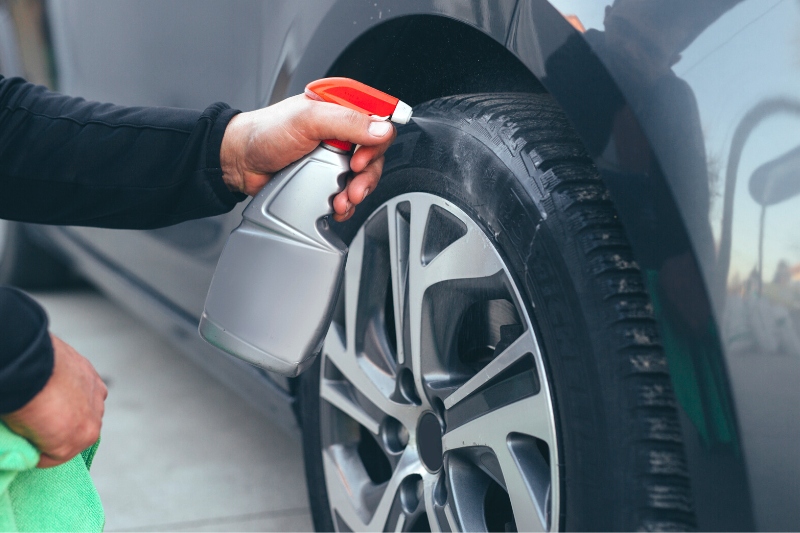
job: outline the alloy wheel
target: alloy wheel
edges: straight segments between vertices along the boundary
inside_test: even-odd
[[[526,306],[499,252],[477,224],[458,207],[434,195],[411,192],[391,199],[375,211],[357,233],[350,246],[342,294],[323,349],[320,376],[320,413],[323,462],[328,499],[335,526],[340,530],[500,530],[540,531],[557,529],[560,505],[558,448],[553,405],[539,345]]]

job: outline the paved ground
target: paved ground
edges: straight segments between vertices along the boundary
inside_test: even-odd
[[[88,289],[65,292],[34,294],[50,314],[51,329],[93,362],[109,388],[101,445],[91,471],[105,506],[107,518],[106,531],[184,531],[272,531],[311,530],[300,445],[175,351],[127,313],[101,295]]]

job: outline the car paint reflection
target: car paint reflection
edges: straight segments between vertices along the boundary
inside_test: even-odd
[[[796,480],[800,473],[800,460],[790,453],[800,435],[800,390],[796,385],[800,371],[800,198],[796,194],[800,181],[795,162],[799,127],[796,96],[800,81],[800,3],[796,1],[632,2],[618,0],[602,7],[593,1],[568,0],[552,2],[564,15],[576,14],[587,29],[584,37],[615,80],[654,150],[690,235],[692,252],[701,269],[724,349],[725,370],[731,381],[753,497],[758,528],[793,528],[800,522],[796,502],[800,496]],[[688,303],[696,297],[686,276],[692,272],[690,258],[684,253],[670,253],[657,270],[660,279],[651,282],[656,304],[666,307],[671,293],[681,322],[697,322],[703,302]],[[685,15],[707,23],[688,39],[670,28]],[[666,350],[670,352],[671,313],[663,313],[662,326]],[[691,415],[695,397],[682,394],[681,403],[697,426],[698,414]],[[679,398],[681,376],[674,355],[669,362]],[[619,162],[619,158],[606,150],[605,159]],[[693,360],[715,361],[696,352]],[[609,54],[609,31],[616,41]],[[692,350],[675,345],[672,351]]]

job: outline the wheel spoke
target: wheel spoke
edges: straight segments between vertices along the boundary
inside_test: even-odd
[[[354,531],[364,530],[373,531],[385,530],[393,505],[399,497],[399,489],[403,480],[410,475],[417,474],[422,470],[416,452],[413,448],[407,448],[388,481],[378,486],[372,484],[360,461],[349,454],[343,446],[331,446],[323,455],[324,465],[330,505]],[[377,490],[382,492],[375,506],[368,505],[367,500],[375,501],[374,494]],[[370,506],[375,510],[370,512]]]
[[[426,288],[438,282],[450,280],[482,278],[492,276],[503,268],[498,257],[493,253],[486,253],[487,248],[491,249],[491,245],[486,237],[478,228],[471,227],[466,234],[451,244],[440,253],[426,266],[420,268],[420,275],[422,279],[422,285]]]
[[[394,532],[398,533],[403,531],[406,524],[406,517],[405,513],[401,513],[395,525]]]
[[[518,531],[547,531],[546,510],[544,506],[547,487],[550,483],[550,473],[549,468],[539,474],[547,478],[534,480],[545,487],[537,494],[538,486],[532,486],[527,482],[519,465],[515,460],[507,447],[499,447],[494,450],[501,468],[506,486],[511,502],[515,520]]]
[[[425,509],[432,532],[436,532],[445,531],[440,522],[440,516],[437,512],[434,496],[435,488],[440,476],[426,472],[423,474],[424,500]],[[448,522],[447,527],[450,531],[455,532],[460,530],[456,524],[456,522],[451,512],[446,518]]]
[[[424,486],[424,479],[420,479],[420,476],[414,475],[413,477],[404,479],[399,490],[414,490],[413,496],[407,493],[406,496],[406,504],[403,503],[403,497],[396,498],[395,502],[401,505],[392,504],[394,508],[398,509],[397,518],[394,524],[394,531],[398,532],[403,531],[413,531],[419,526],[418,521],[422,515],[426,514],[426,506],[424,500],[424,487],[423,489],[423,499],[418,499],[418,490],[421,483]],[[411,509],[409,499],[411,497],[415,498],[415,506]],[[392,511],[392,517],[396,513]],[[406,485],[405,489],[402,485]]]
[[[345,320],[344,331],[339,323],[332,323],[323,348],[324,354],[349,383],[369,400],[379,410],[406,423],[409,416],[403,406],[389,399],[392,390],[382,375],[373,375],[359,363],[359,356],[355,353],[356,339],[356,317],[358,310],[358,293],[364,249],[363,233],[359,233],[351,244],[345,276],[344,298]],[[351,395],[343,394],[343,389],[323,380],[320,392],[323,398],[341,409],[371,431],[380,424],[357,404]]]
[[[554,432],[552,411],[545,393],[541,392],[535,395],[527,397],[500,408],[481,415],[474,419],[447,432],[443,437],[443,447],[445,451],[472,446],[487,446],[494,449],[504,448],[507,436],[512,433],[519,433],[533,436],[542,440],[552,447],[554,440]]]
[[[444,512],[450,531],[457,532],[455,531],[460,531],[458,524],[453,512],[452,507],[448,502],[444,507]]]
[[[398,211],[398,204],[390,205],[387,218],[389,242],[391,275],[391,287],[393,300],[398,364],[403,364],[405,359],[403,340],[403,312],[406,290],[406,283],[408,275],[409,243],[409,224]]]
[[[358,362],[351,345],[347,347],[341,342],[342,335],[338,324],[334,323],[326,339],[323,349],[325,356],[336,368],[350,385],[369,400],[377,409],[403,422],[407,427],[415,421],[415,414],[409,410],[408,406],[392,401],[385,392],[380,389]],[[323,373],[320,391],[322,397],[345,412],[375,434],[373,430],[379,423],[360,406],[356,403],[352,395],[343,392],[342,383],[337,384],[325,378]]]
[[[7,238],[8,240],[9,227],[9,223],[4,220],[0,220],[0,255],[4,254]]]
[[[350,244],[344,278],[344,293],[345,327],[346,336],[345,337],[346,346],[355,356],[357,314],[358,310],[358,299],[364,254],[365,241],[364,232],[359,232]]]
[[[510,450],[510,435],[529,435],[545,442],[552,451],[554,444],[554,427],[552,413],[546,394],[542,392],[525,398],[480,416],[446,433],[443,438],[443,448],[449,450],[477,446],[485,446],[493,450],[500,465],[507,491],[510,496],[518,531],[541,531],[547,529],[546,495],[553,481],[551,470],[543,458],[535,461],[538,451],[534,445],[524,450],[525,456],[523,465]],[[553,461],[552,454],[548,460]]]
[[[422,245],[427,214],[430,208],[430,203],[421,201],[413,203],[409,226],[408,283],[408,312],[409,322],[407,326],[409,331],[411,365],[414,376],[418,394],[423,390],[421,379],[421,324],[422,302],[425,288],[420,277]],[[424,394],[419,395],[426,404],[427,400]]]
[[[484,514],[484,505],[486,492],[490,482],[486,476],[476,476],[480,471],[478,467],[466,461],[463,457],[450,456],[446,465],[449,488],[448,497],[443,513],[447,522],[457,524],[453,526],[460,530],[471,531],[477,531],[486,529]]]
[[[375,385],[358,363],[352,345],[345,346],[341,341],[342,335],[338,324],[333,323],[324,345],[323,351],[327,359],[332,362],[338,371],[343,375],[344,379],[370,400],[373,404],[384,412],[394,409],[389,408],[390,401]]]
[[[478,390],[511,366],[528,353],[534,353],[538,355],[538,348],[530,332],[526,331],[479,372],[451,394],[444,401],[445,408],[449,409]]]
[[[391,509],[394,502],[398,496],[398,490],[403,479],[412,474],[417,473],[422,470],[415,450],[411,446],[405,451],[386,486],[385,490],[377,506],[374,514],[367,527],[371,531],[385,530]]]
[[[353,396],[348,385],[344,383],[327,379],[323,379],[321,383],[320,392],[320,396],[334,406],[352,418],[368,430],[374,435],[378,435],[380,428],[380,421],[376,420],[366,412]]]
[[[372,483],[358,454],[348,447],[341,445],[333,445],[323,452],[325,476],[331,508],[337,511],[352,530],[376,531],[386,529],[388,520],[395,502],[399,497],[399,490],[401,482],[410,475],[424,471],[419,461],[417,450],[413,447],[406,447],[396,464],[390,479],[379,485]],[[398,527],[404,527],[401,522]]]
[[[360,461],[342,445],[335,445],[323,451],[323,465],[330,508],[337,513],[347,524],[354,531],[366,530],[369,518],[364,496],[368,490],[374,487],[371,483],[369,477]]]
[[[431,207],[431,202],[414,203],[410,222],[408,292],[410,345],[412,367],[419,392],[423,390],[421,357],[422,313],[425,295],[428,288],[437,283],[451,280],[484,278],[494,275],[503,268],[499,258],[483,232],[471,223],[467,225],[467,232],[444,249],[425,266],[423,266],[422,253],[428,213]]]

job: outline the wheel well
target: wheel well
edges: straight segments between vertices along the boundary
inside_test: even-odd
[[[370,30],[349,45],[328,71],[328,75],[354,78],[399,97],[412,106],[428,100],[449,95],[482,92],[545,92],[544,88],[534,75],[505,47],[479,30],[460,22],[442,16],[428,15],[416,15],[391,20]]]

